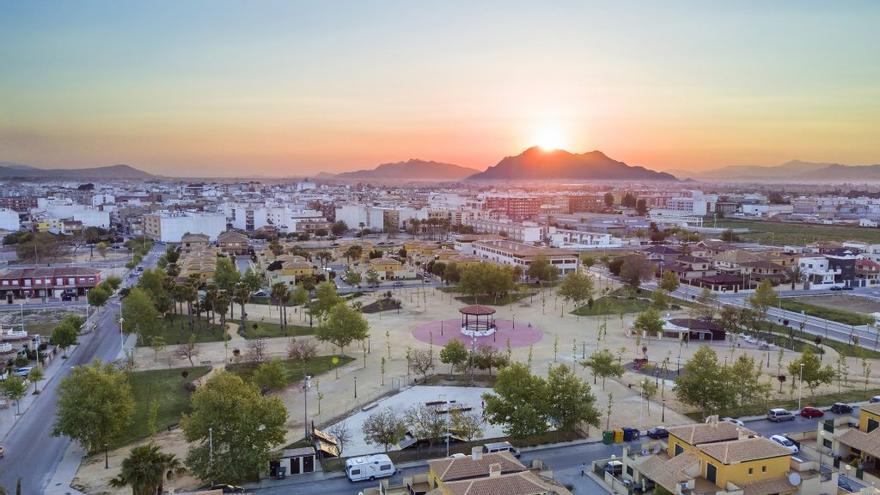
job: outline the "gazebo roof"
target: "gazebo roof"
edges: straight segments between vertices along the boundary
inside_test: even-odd
[[[471,306],[466,306],[459,309],[459,313],[467,315],[490,315],[495,313],[497,311],[495,309],[487,306],[479,305],[469,305]]]

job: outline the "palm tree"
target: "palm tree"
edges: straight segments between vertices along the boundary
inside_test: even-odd
[[[270,296],[273,302],[278,306],[279,314],[279,318],[282,329],[286,329],[286,304],[288,297],[288,292],[287,285],[281,281],[272,286]]]
[[[163,493],[164,478],[171,473],[180,474],[183,470],[181,462],[174,455],[161,452],[158,446],[151,442],[147,444],[133,448],[127,458],[122,461],[121,469],[118,476],[110,480],[110,485],[116,488],[121,488],[127,486],[131,486],[133,495],[155,495]]]

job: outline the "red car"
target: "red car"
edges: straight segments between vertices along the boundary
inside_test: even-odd
[[[824,412],[816,408],[812,407],[805,407],[800,411],[800,415],[805,418],[819,418],[824,416]]]

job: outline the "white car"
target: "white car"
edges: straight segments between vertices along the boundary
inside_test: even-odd
[[[789,439],[782,435],[772,435],[769,439],[790,450],[794,454],[798,454],[799,450],[797,445]]]
[[[727,422],[732,423],[738,426],[743,427],[745,426],[743,422],[740,420],[729,417],[725,417],[721,420]]]

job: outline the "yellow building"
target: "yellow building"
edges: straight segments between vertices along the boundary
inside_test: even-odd
[[[378,273],[380,280],[392,280],[405,277],[406,271],[404,265],[395,259],[383,257],[369,260],[369,263],[366,265],[365,270],[369,270],[371,269]]]
[[[880,403],[866,404],[860,408],[857,428],[843,428],[834,431],[832,446],[833,453],[841,458],[844,462],[856,465],[856,476],[867,482],[880,485]]]
[[[293,286],[302,278],[311,275],[315,274],[315,267],[303,257],[294,255],[281,255],[265,263],[264,269],[270,286],[279,283],[283,283]]]

